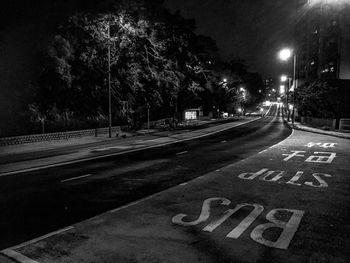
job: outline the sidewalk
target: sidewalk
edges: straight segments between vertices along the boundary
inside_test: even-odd
[[[320,134],[333,136],[341,138],[350,139],[350,133],[334,131],[325,130],[311,127],[304,125],[299,122],[294,122],[294,124],[291,123],[293,122],[288,122],[288,123],[292,128],[309,132]]]
[[[244,119],[235,119],[231,122],[220,123],[218,120],[202,121],[198,127],[184,129],[164,131],[151,130],[150,133],[145,134],[146,130],[137,131],[142,135],[135,136],[135,133],[125,134],[125,138],[91,137],[86,137],[78,139],[34,143],[1,147],[0,158],[8,158],[9,161],[0,163],[0,176],[15,173],[22,171],[28,171],[45,167],[49,167],[66,164],[70,162],[77,162],[90,160],[108,156],[150,148],[193,139],[193,138],[205,136],[235,127],[259,119],[257,118],[248,118]],[[211,126],[209,124],[216,124]]]
[[[307,132],[296,130],[289,138],[253,156],[151,196],[41,237],[2,251],[4,255],[16,259],[16,262],[45,263],[96,263],[118,262],[133,263],[195,263],[237,262],[242,263],[265,262],[329,262],[346,263],[349,257],[350,242],[348,238],[350,227],[347,206],[349,199],[348,192],[349,178],[347,174],[350,168],[348,161],[350,157],[348,140],[339,138],[312,134]]]

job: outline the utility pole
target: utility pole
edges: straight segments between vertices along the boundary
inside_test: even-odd
[[[109,16],[108,25],[108,107],[109,125],[109,138],[113,137],[112,136],[112,121],[111,104],[111,60],[111,50],[110,44],[111,46],[110,35],[110,18]]]
[[[293,69],[294,67],[293,74],[293,101],[292,118],[292,123],[294,126],[295,116],[295,96],[297,87],[296,70],[297,57],[296,53],[294,53],[293,60]]]

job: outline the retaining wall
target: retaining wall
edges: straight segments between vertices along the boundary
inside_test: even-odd
[[[336,125],[336,119],[325,119],[321,118],[305,117],[301,117],[301,123],[304,124],[317,128],[324,128],[335,129]]]

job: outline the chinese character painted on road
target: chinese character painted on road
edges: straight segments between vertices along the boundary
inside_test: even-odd
[[[290,151],[293,153],[289,154],[283,154],[281,155],[288,156],[282,160],[287,161],[294,157],[303,157],[306,155],[300,154],[298,153],[305,153],[305,151]]]
[[[314,152],[314,154],[318,154],[317,155],[313,155],[307,158],[305,162],[325,163],[331,163],[334,159],[336,157],[336,153],[328,152]],[[319,154],[325,154],[322,156],[317,156]]]
[[[336,147],[334,146],[338,143],[317,143],[311,142],[306,145],[305,146],[310,148],[316,146],[324,148],[331,148]]]

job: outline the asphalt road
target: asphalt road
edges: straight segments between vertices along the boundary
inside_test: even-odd
[[[96,215],[103,212],[171,187],[251,156],[284,139],[291,133],[291,129],[284,123],[275,105],[270,111],[269,115],[258,120],[215,135],[171,145],[124,155],[64,166],[32,172],[0,177],[0,234],[0,249],[6,248]]]

